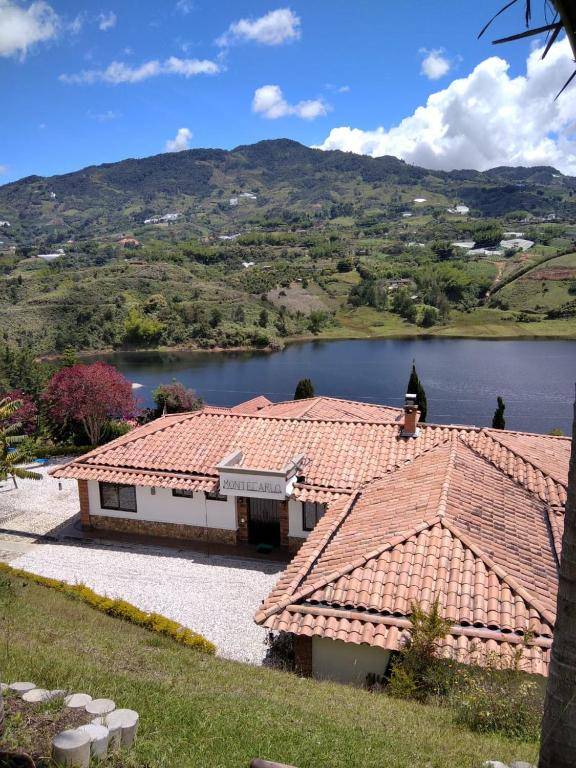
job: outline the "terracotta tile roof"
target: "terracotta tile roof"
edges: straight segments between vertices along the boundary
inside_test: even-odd
[[[485,430],[494,439],[529,461],[543,472],[561,483],[566,483],[569,465],[571,442],[570,437],[558,437],[547,435],[507,431],[491,430]]]
[[[310,460],[305,469],[305,485],[320,488],[333,492],[350,492],[368,480],[381,476],[411,460],[416,456],[446,441],[454,430],[443,426],[424,428],[418,438],[408,440],[400,437],[400,425],[381,422],[335,421],[270,417],[259,414],[238,414],[220,409],[207,408],[193,413],[159,419],[95,450],[54,471],[57,477],[76,477],[80,466],[116,468],[120,471],[148,470],[217,477],[217,464],[235,449],[243,450],[245,466],[279,469],[297,455],[303,454]]]
[[[445,652],[464,660],[481,662],[483,653],[494,648],[504,655],[519,647],[526,632],[534,632],[533,642],[522,653],[526,670],[544,674],[548,665],[557,587],[557,537],[549,515],[560,528],[559,513],[521,482],[468,444],[467,435],[453,431],[450,438],[384,478],[369,483],[352,497],[335,502],[310,535],[256,616],[257,622],[272,628],[396,649],[400,648],[401,630],[408,630],[412,601],[417,600],[427,609],[438,598],[442,614],[453,623],[444,645]]]
[[[287,417],[303,419],[357,420],[371,422],[377,421],[398,422],[403,419],[403,409],[324,396],[316,396],[316,397],[272,403],[259,410],[262,415]]]
[[[211,477],[198,477],[182,476],[175,473],[165,473],[122,470],[100,466],[96,467],[88,466],[78,466],[74,468],[74,478],[78,480],[96,480],[103,482],[126,484],[149,487],[181,489],[196,491],[215,492],[218,487],[218,479]],[[57,477],[68,476],[60,473],[58,467],[51,472]]]
[[[342,617],[317,613],[305,613],[292,607],[275,616],[274,630],[312,637],[317,636],[351,643],[364,644],[394,651],[402,647],[411,624],[407,621],[395,625],[391,619],[389,623],[375,623],[364,615]],[[498,637],[497,633],[482,635],[478,630],[474,631],[462,627],[459,634],[456,629],[452,634],[447,635],[441,643],[442,655],[464,663],[483,665],[490,659],[492,664],[495,654],[503,660],[515,661],[517,650],[522,647],[522,655],[519,666],[523,671],[546,676],[550,658],[551,641],[543,639],[539,644],[523,647],[520,638],[513,636]]]
[[[525,445],[525,436],[520,433],[515,441],[512,432],[503,440],[496,430],[471,430],[465,434],[465,441],[481,455],[490,460],[493,464],[547,503],[554,506],[563,506],[566,501],[566,491],[568,472],[568,463],[565,459],[566,439],[540,435],[531,435],[529,443]],[[532,461],[551,449],[557,447],[559,458],[552,475]],[[541,452],[537,451],[540,444],[544,446]],[[570,442],[568,441],[568,453]]]
[[[262,410],[267,406],[271,405],[272,401],[262,395],[238,404],[230,409],[231,412],[236,413],[255,413]]]

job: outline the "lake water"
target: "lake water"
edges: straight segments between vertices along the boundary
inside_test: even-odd
[[[153,387],[176,379],[194,389],[210,404],[228,406],[262,393],[272,400],[292,399],[297,380],[304,377],[312,378],[316,393],[401,407],[413,358],[426,391],[428,400],[428,422],[490,425],[498,394],[504,397],[507,428],[544,433],[557,426],[570,435],[576,368],[576,341],[524,340],[502,341],[458,339],[376,339],[371,340],[317,341],[288,345],[283,351],[274,353],[213,353],[191,352],[167,353],[115,353],[98,357],[115,365],[129,380],[144,385],[136,392],[146,406],[150,404]]]

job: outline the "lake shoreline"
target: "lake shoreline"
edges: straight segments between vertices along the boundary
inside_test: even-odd
[[[509,335],[482,335],[458,333],[432,333],[428,332],[412,333],[391,333],[367,335],[360,334],[334,335],[319,334],[315,336],[296,336],[283,338],[281,344],[262,347],[251,345],[244,345],[232,347],[216,347],[205,348],[197,346],[183,345],[148,347],[110,347],[94,350],[74,350],[75,355],[80,359],[92,358],[103,355],[140,353],[144,354],[197,353],[202,354],[241,353],[262,353],[271,354],[282,351],[288,345],[323,342],[387,340],[433,340],[444,339],[497,342],[502,341],[561,341],[576,342],[576,335],[541,334]],[[38,361],[53,362],[62,358],[63,353],[48,353],[37,356]]]

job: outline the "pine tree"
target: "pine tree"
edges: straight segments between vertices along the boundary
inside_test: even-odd
[[[415,362],[413,361],[412,369],[407,388],[407,393],[416,395],[416,403],[420,413],[420,422],[425,422],[427,414],[427,400],[424,388],[418,376],[415,366]]]
[[[315,393],[313,384],[309,378],[304,378],[299,381],[296,387],[294,396],[294,400],[304,399],[308,398],[313,397]]]
[[[505,404],[501,396],[498,396],[497,401],[497,408],[494,414],[492,422],[492,428],[494,429],[505,430],[505,417],[504,419]]]

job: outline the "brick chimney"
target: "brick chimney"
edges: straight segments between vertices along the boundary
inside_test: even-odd
[[[407,393],[405,397],[404,416],[404,420],[401,433],[401,436],[406,437],[416,437],[419,433],[418,423],[420,415],[416,402],[417,396],[411,393]]]

